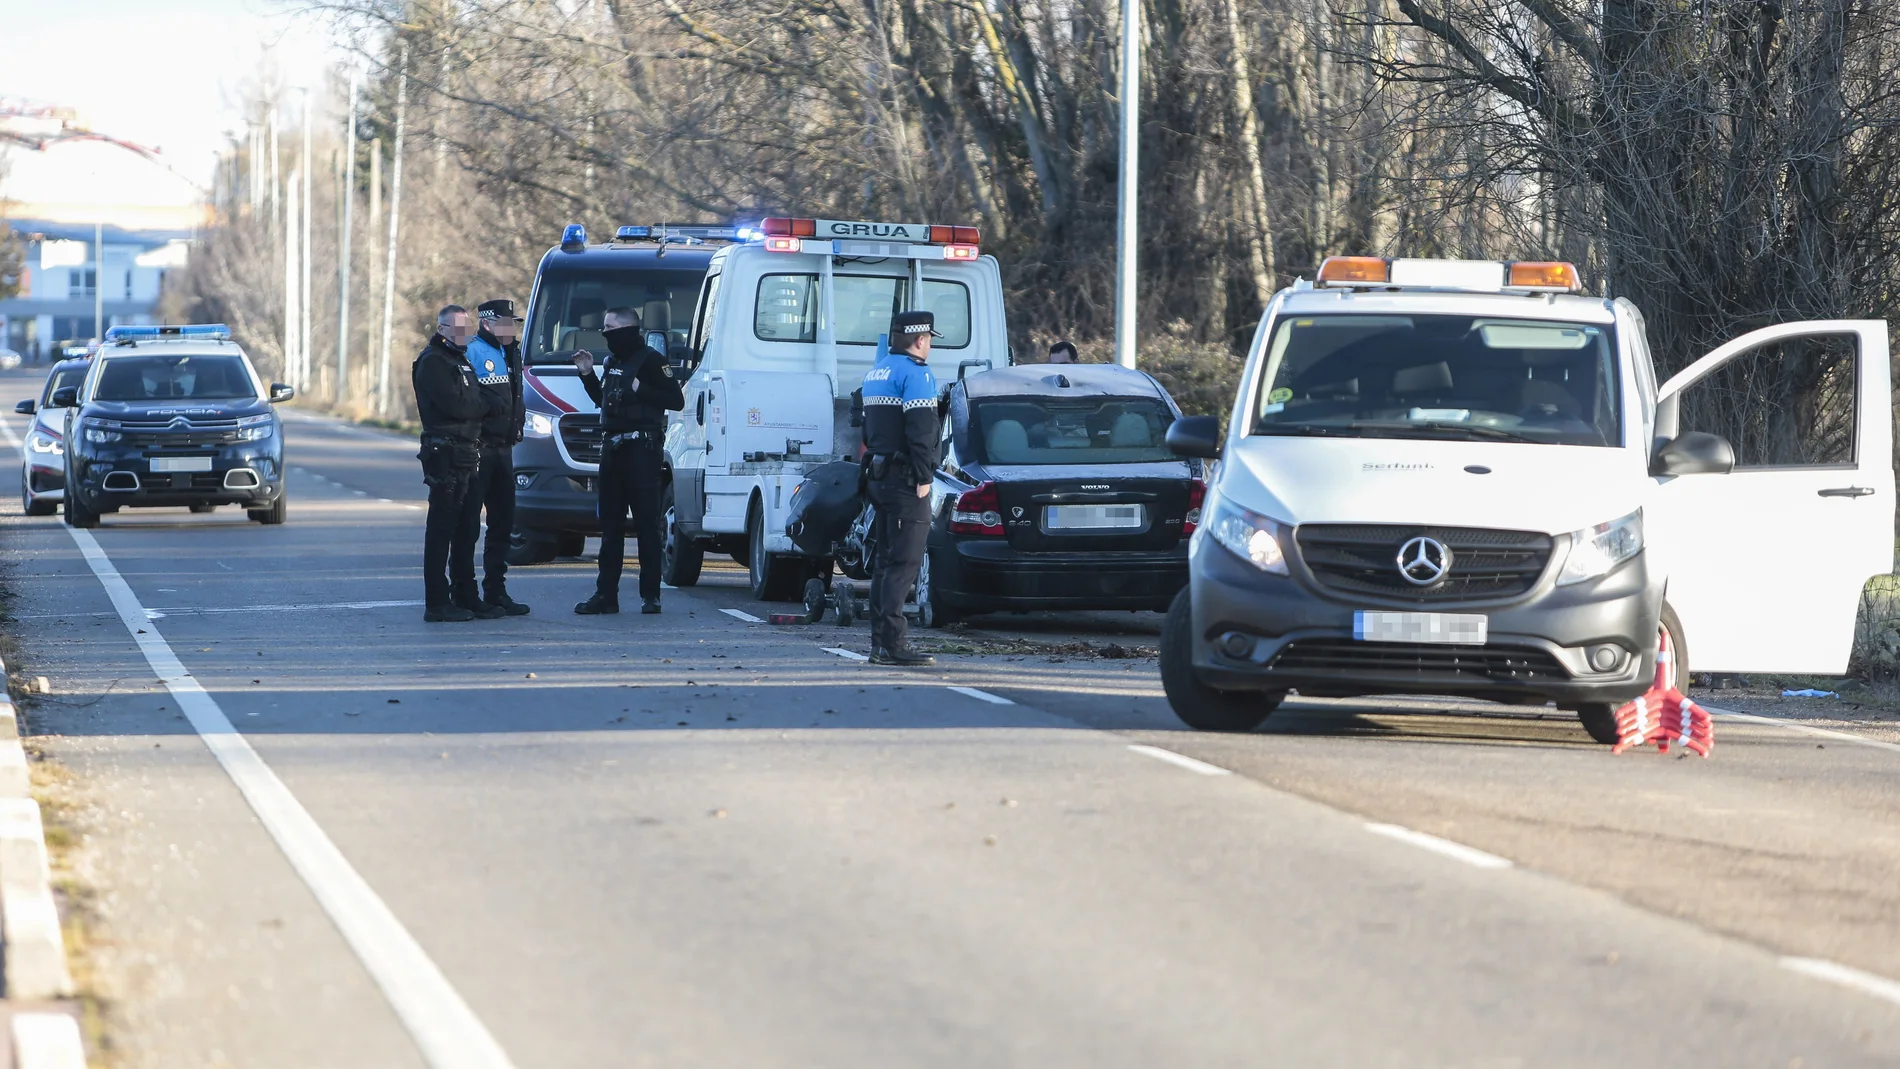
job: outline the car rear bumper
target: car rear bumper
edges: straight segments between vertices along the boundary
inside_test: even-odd
[[[1022,552],[1000,539],[964,540],[933,531],[931,581],[937,595],[952,607],[968,611],[1074,608],[1164,610],[1188,579],[1188,559],[1185,541],[1173,550],[1158,552]]]
[[[1661,611],[1662,587],[1649,573],[1644,553],[1602,578],[1563,588],[1544,582],[1528,596],[1504,605],[1429,602],[1404,607],[1420,612],[1483,613],[1489,622],[1485,646],[1357,641],[1354,612],[1361,609],[1394,609],[1393,604],[1356,604],[1314,592],[1294,578],[1264,574],[1211,540],[1201,539],[1192,550],[1193,663],[1197,675],[1210,686],[1228,690],[1297,690],[1307,695],[1430,694],[1504,701],[1553,701],[1568,708],[1585,703],[1621,703],[1642,693],[1653,679],[1655,642]],[[1598,673],[1589,666],[1589,650],[1606,644],[1623,651],[1620,665]]]

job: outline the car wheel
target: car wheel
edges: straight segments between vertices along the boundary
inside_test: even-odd
[[[1185,587],[1176,597],[1169,610],[1162,632],[1159,661],[1164,692],[1173,711],[1182,722],[1198,730],[1228,732],[1248,732],[1263,723],[1284,699],[1284,692],[1233,692],[1218,690],[1202,683],[1194,673],[1192,662],[1192,618],[1188,591]]]
[[[505,561],[511,566],[527,566],[549,563],[558,555],[558,546],[555,540],[537,532],[526,532],[517,526],[511,533],[510,542]]]
[[[1672,607],[1665,602],[1661,616],[1661,628],[1668,636],[1673,655],[1669,680],[1674,689],[1686,696],[1693,678],[1690,669],[1689,653],[1684,630]],[[1602,744],[1615,744],[1619,739],[1619,731],[1615,715],[1619,705],[1607,703],[1586,703],[1577,707],[1577,714],[1582,725],[1593,740]]]
[[[755,503],[748,515],[747,527],[749,547],[748,558],[749,585],[754,599],[762,601],[790,601],[798,598],[804,575],[798,558],[787,555],[767,553],[764,549],[763,510]]]
[[[52,516],[59,510],[59,501],[36,498],[29,494],[23,493],[23,504],[25,514],[29,516]]]
[[[205,514],[210,513],[216,510],[217,505],[213,504],[193,504],[188,506],[188,512],[195,514]]]
[[[918,622],[923,628],[940,628],[955,622],[958,618],[957,612],[945,603],[940,589],[932,580],[932,555],[927,548],[920,564],[916,584],[916,599],[919,611]]]
[[[255,522],[266,525],[281,525],[287,521],[287,491],[280,491],[275,500],[270,506],[262,509],[246,509],[247,517]]]
[[[703,567],[704,547],[680,534],[678,527],[673,487],[669,484],[665,492],[663,514],[663,548],[662,579],[666,584],[676,587],[692,587],[698,582]]]
[[[70,527],[84,529],[97,527],[99,522],[99,513],[85,504],[79,495],[69,489],[64,502],[65,521]]]

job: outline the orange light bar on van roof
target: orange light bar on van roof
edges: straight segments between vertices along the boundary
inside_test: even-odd
[[[776,217],[768,217],[762,220],[761,229],[768,236],[804,237],[816,237],[816,219]]]
[[[1509,265],[1507,288],[1574,293],[1580,293],[1582,289],[1579,274],[1575,266],[1567,262],[1514,262]]]
[[[1390,281],[1390,262],[1384,258],[1353,256],[1333,256],[1323,260],[1316,279],[1320,285],[1348,285],[1385,284]]]

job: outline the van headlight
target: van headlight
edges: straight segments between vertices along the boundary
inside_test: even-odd
[[[1280,539],[1282,525],[1268,518],[1239,507],[1223,497],[1215,499],[1210,518],[1202,527],[1212,539],[1264,572],[1284,576],[1289,574]]]
[[[548,438],[554,433],[554,421],[548,416],[541,412],[527,412],[524,432],[525,437],[536,438]]]
[[[1639,553],[1643,547],[1642,509],[1638,509],[1628,515],[1602,524],[1572,532],[1569,536],[1569,552],[1557,580],[1557,585],[1569,585],[1605,575],[1618,565]]]
[[[274,432],[274,417],[268,413],[240,419],[236,435],[238,441],[256,441],[270,437]]]

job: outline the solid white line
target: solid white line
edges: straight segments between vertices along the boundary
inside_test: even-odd
[[[961,686],[950,686],[946,689],[989,703],[1000,705],[1015,705],[1015,701],[974,688]]]
[[[18,1069],[85,1069],[85,1060],[79,1025],[74,1017],[60,1013],[15,1013],[11,1021],[11,1043],[14,1066]]]
[[[869,658],[867,655],[850,650],[832,647],[821,647],[822,651],[850,660],[861,662],[868,662]]]
[[[1142,744],[1133,744],[1126,747],[1131,751],[1151,757],[1203,775],[1212,776],[1223,776],[1232,774],[1230,770],[1161,748]]]
[[[1507,869],[1513,867],[1513,862],[1508,859],[1451,841],[1396,825],[1379,823],[1368,823],[1364,825],[1368,831],[1431,851],[1478,868],[1489,869]]]
[[[213,698],[189,674],[90,531],[68,527],[73,538],[153,670],[382,990],[433,1069],[512,1069],[511,1060],[428,955],[231,722]]]
[[[762,623],[763,621],[759,618],[743,611],[731,608],[722,608],[720,611],[725,614],[746,622],[753,623]]]
[[[1715,718],[1733,721],[1769,725],[1804,734],[1891,751],[1900,752],[1900,744],[1865,737],[1838,731],[1813,727],[1788,719],[1729,711],[1703,705]]]
[[[153,619],[175,616],[262,612],[298,612],[332,610],[358,610],[421,606],[426,603],[421,600],[378,600],[340,603],[313,603],[211,607],[165,607],[146,610],[147,617]]]
[[[1781,966],[1792,971],[1852,988],[1877,998],[1900,1005],[1900,984],[1887,978],[1822,959],[1794,957],[1784,957],[1778,960]]]

